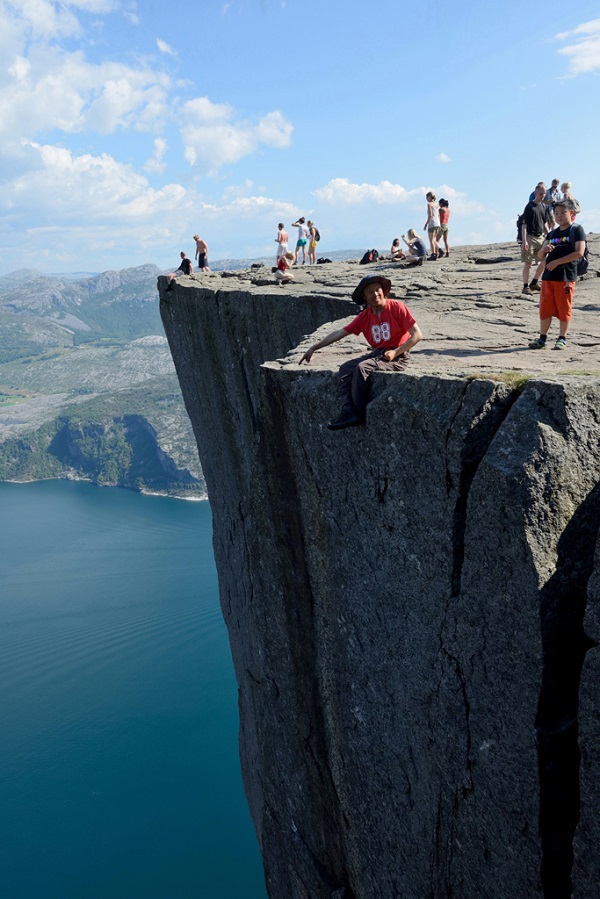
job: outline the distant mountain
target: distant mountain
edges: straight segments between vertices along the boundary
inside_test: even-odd
[[[26,480],[44,477],[85,477],[100,483],[186,496],[205,496],[204,481],[189,420],[183,404],[159,314],[156,280],[161,270],[152,264],[78,279],[45,276],[28,269],[0,278],[0,480]]]
[[[21,339],[24,355],[34,352],[37,345],[39,353],[49,346],[65,346],[89,342],[102,338],[134,339],[143,336],[162,333],[156,293],[156,279],[160,271],[155,265],[144,265],[119,272],[110,271],[88,278],[69,280],[40,275],[35,272],[20,272],[20,278],[5,276],[0,280],[0,326],[13,332],[9,342],[0,339],[4,351],[0,356],[0,361],[15,357],[15,351]],[[40,323],[47,332],[47,342],[40,333]]]

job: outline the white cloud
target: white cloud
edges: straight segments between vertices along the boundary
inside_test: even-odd
[[[27,31],[34,38],[43,37],[47,39],[77,35],[82,31],[81,25],[73,10],[90,13],[107,13],[116,8],[115,0],[63,0],[60,4],[50,0],[21,0],[17,4],[14,0],[0,9],[0,21],[3,25],[9,19],[17,22],[19,27]]]
[[[365,183],[359,184],[353,183],[345,178],[334,178],[323,187],[316,189],[313,193],[320,202],[343,205],[354,205],[368,202],[383,205],[388,205],[400,203],[405,203],[413,197],[424,195],[421,188],[410,192],[400,185],[387,181],[383,181],[376,185]]]
[[[223,165],[234,163],[254,152],[262,145],[278,148],[284,148],[290,145],[293,127],[280,112],[274,110],[261,118],[256,124],[236,119],[236,112],[230,105],[213,103],[206,97],[200,97],[185,103],[183,109],[184,116],[181,133],[185,148],[185,157],[192,166],[202,162],[213,172]]]
[[[313,191],[314,196],[323,204],[344,207],[359,205],[363,207],[404,205],[425,210],[425,196],[428,190],[433,190],[438,197],[445,196],[459,213],[471,213],[484,211],[484,206],[477,201],[469,200],[465,194],[447,185],[440,185],[435,188],[431,186],[422,186],[408,190],[400,185],[387,181],[383,181],[376,185],[366,183],[356,184],[344,178],[335,178],[323,187]]]
[[[159,38],[156,39],[156,44],[160,52],[167,55],[176,56],[176,53],[169,44]]]
[[[442,152],[435,157],[435,158],[437,162],[443,163],[447,163],[451,162],[451,159],[446,153]]]
[[[4,48],[7,67],[0,75],[0,136],[11,141],[16,135],[32,139],[44,131],[58,130],[68,133],[77,133],[89,129],[106,134],[122,127],[132,127],[138,130],[147,129],[164,120],[169,112],[167,97],[172,85],[168,75],[145,68],[136,68],[117,62],[107,62],[99,65],[88,63],[81,52],[66,52],[60,46],[37,43],[25,50],[25,44],[12,48],[9,55]]]
[[[144,165],[144,170],[150,173],[155,173],[160,174],[165,170],[166,164],[164,160],[164,157],[168,148],[168,145],[166,140],[162,138],[155,138],[153,144],[154,149],[151,156]]]
[[[562,41],[568,40],[572,42],[558,50],[559,54],[567,57],[569,61],[568,75],[574,76],[600,69],[600,19],[595,19],[582,24],[572,30],[555,35],[555,39]]]
[[[157,212],[163,212],[170,204],[185,201],[186,190],[179,184],[170,184],[157,191],[150,186],[146,178],[127,165],[120,163],[107,153],[96,156],[89,154],[76,155],[64,148],[27,142],[27,146],[38,156],[38,168],[5,185],[0,193],[0,208],[26,219],[35,211],[37,224],[69,225],[90,222],[136,220],[142,223],[145,217],[151,217]]]

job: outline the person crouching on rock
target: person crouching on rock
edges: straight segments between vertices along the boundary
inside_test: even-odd
[[[291,274],[290,269],[294,261],[294,254],[290,252],[286,252],[278,259],[277,268],[275,272],[275,278],[278,283],[282,284],[294,280],[294,276]]]
[[[370,375],[375,371],[402,371],[408,362],[408,352],[423,338],[420,329],[407,307],[400,301],[390,298],[391,282],[385,277],[378,275],[370,275],[362,279],[352,295],[356,304],[365,304],[366,308],[351,322],[342,328],[332,332],[309,348],[299,362],[309,363],[315,351],[337,342],[350,334],[358,335],[362,333],[372,348],[372,352],[346,362],[340,367],[339,394],[341,406],[341,416],[328,424],[329,429],[336,430],[364,424],[366,406],[370,396]]]

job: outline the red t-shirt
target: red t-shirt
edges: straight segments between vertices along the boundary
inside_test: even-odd
[[[369,306],[364,310],[350,323],[342,328],[349,333],[356,335],[363,334],[370,346],[374,349],[394,349],[400,346],[410,338],[409,330],[416,322],[406,306],[400,301],[388,298],[385,306],[381,313],[377,316]]]
[[[440,225],[448,224],[449,219],[450,215],[450,209],[447,207],[440,207],[439,213]]]

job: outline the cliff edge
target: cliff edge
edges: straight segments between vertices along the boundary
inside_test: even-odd
[[[600,341],[597,280],[593,271],[577,288],[572,340],[566,353],[527,351],[526,340],[537,332],[537,316],[531,299],[519,297],[514,247],[461,248],[452,258],[407,274],[381,264],[426,335],[406,373],[376,374],[365,427],[330,433],[324,424],[336,411],[336,371],[341,360],[361,346],[353,337],[315,355],[310,367],[297,364],[313,333],[356,313],[348,292],[369,269],[347,264],[301,271],[291,288],[272,285],[269,270],[181,280],[170,294],[159,278],[163,320],[198,445],[213,511],[215,555],[239,689],[241,757],[244,781],[272,899],[382,899],[547,897],[593,899],[600,881],[598,658],[600,591]]]

